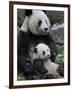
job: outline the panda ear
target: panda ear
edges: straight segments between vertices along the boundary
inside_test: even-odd
[[[37,48],[34,48],[34,53],[37,53]]]
[[[33,15],[32,14],[32,10],[27,9],[26,11],[25,9],[25,16]]]
[[[46,15],[46,10],[44,10],[43,11]]]
[[[21,27],[21,30],[25,32],[28,32],[28,17],[26,16],[23,23]]]

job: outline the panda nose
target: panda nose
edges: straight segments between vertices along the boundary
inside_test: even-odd
[[[48,56],[50,56],[49,54]]]
[[[49,54],[48,56],[50,56]]]
[[[49,28],[45,28],[45,31],[49,30],[47,29]]]

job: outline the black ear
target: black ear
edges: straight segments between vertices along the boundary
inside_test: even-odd
[[[46,15],[46,10],[44,10],[43,11]]]
[[[37,48],[34,48],[34,53],[37,53]]]
[[[25,16],[33,15],[32,14],[32,10],[26,9],[25,12]]]

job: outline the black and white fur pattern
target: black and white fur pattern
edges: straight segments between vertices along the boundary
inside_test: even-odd
[[[29,75],[31,75],[32,77],[34,70],[33,72],[32,64],[31,64],[27,62],[29,58],[30,49],[33,50],[37,44],[41,43],[45,43],[46,44],[50,47],[51,53],[51,59],[54,63],[55,59],[55,56],[56,58],[58,52],[57,49],[56,45],[54,41],[49,33],[50,27],[50,23],[49,19],[45,13],[43,11],[39,10],[25,10],[25,18],[20,30],[18,33],[17,42],[18,40],[17,45],[18,50],[17,48],[18,61],[18,65],[17,63],[18,67],[18,71],[22,71],[26,77]]]
[[[43,11],[39,10],[32,10],[32,15],[26,16],[22,26],[21,25],[21,29],[25,32],[29,32],[28,29],[29,28],[32,33],[36,35],[44,35],[48,34],[48,33],[50,29],[50,25],[51,27],[49,19]],[[30,12],[30,14],[31,14],[31,13]]]
[[[50,74],[54,76],[55,78],[59,78],[60,76],[58,69],[59,68],[59,64],[57,64],[51,61],[50,56],[51,58],[50,48],[48,47],[49,46],[43,43],[41,43],[37,45],[34,49],[33,53],[31,54],[34,55],[30,57],[32,57],[32,60],[36,60],[37,59],[42,60],[44,64],[44,67],[47,68],[45,69],[49,71],[46,73],[47,75]],[[34,61],[32,61],[32,62],[33,62]]]

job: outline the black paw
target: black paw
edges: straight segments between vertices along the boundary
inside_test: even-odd
[[[49,71],[45,69],[44,65],[42,60],[35,59],[33,63],[33,68],[34,66],[35,70],[37,70],[39,73],[44,74],[48,72]]]
[[[60,75],[64,77],[64,65],[59,65],[58,69],[57,70]]]
[[[45,76],[44,79],[56,79],[56,78],[53,74],[49,74]]]

